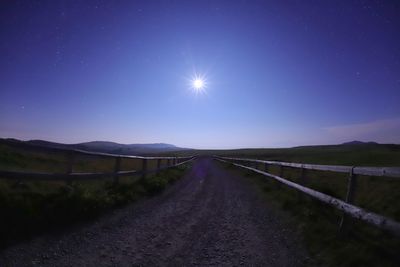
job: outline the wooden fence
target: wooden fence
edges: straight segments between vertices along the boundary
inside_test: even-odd
[[[353,205],[354,195],[356,188],[357,175],[381,176],[392,177],[400,177],[400,167],[363,167],[341,166],[305,164],[282,162],[252,159],[240,158],[220,157],[214,156],[217,160],[235,165],[236,166],[256,172],[274,179],[279,182],[297,190],[331,206],[345,213],[340,222],[340,229],[342,229],[345,221],[345,214],[390,232],[400,237],[400,223],[389,218],[366,210],[357,206]],[[300,180],[305,180],[305,170],[315,170],[345,173],[349,174],[348,179],[347,192],[345,201],[304,186],[288,180],[282,177],[284,167],[299,168],[302,170]],[[267,168],[271,165],[280,166],[280,176],[269,173]],[[251,167],[236,163],[238,162],[246,162],[256,164],[256,168]],[[260,164],[264,164],[264,171],[257,168]]]
[[[4,179],[20,181],[24,180],[29,181],[64,181],[68,184],[76,180],[98,180],[112,177],[114,179],[114,183],[118,183],[121,176],[126,176],[141,175],[144,179],[148,173],[157,173],[162,170],[169,168],[178,166],[192,161],[195,157],[144,157],[138,156],[120,155],[104,153],[91,152],[80,150],[67,150],[57,149],[66,152],[67,156],[66,171],[63,173],[52,173],[34,172],[0,171],[0,179]],[[113,171],[109,172],[73,172],[73,166],[77,156],[85,155],[109,158],[114,158],[115,160]],[[141,169],[138,170],[120,171],[121,159],[132,159],[141,161]],[[157,161],[157,169],[148,169],[148,161]]]

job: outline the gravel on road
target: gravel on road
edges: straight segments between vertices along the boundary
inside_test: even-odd
[[[6,249],[0,253],[0,266],[193,266],[301,266],[307,263],[307,254],[299,236],[282,220],[280,212],[274,211],[256,191],[248,181],[238,173],[226,169],[219,163],[210,158],[204,157],[195,160],[191,169],[178,181],[156,196],[141,200],[104,216],[93,222],[84,224],[59,234],[48,234]]]

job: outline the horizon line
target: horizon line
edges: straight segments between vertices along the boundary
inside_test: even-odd
[[[76,145],[93,142],[105,142],[117,144],[122,145],[146,145],[163,144],[175,146],[176,148],[194,150],[234,150],[257,149],[286,149],[299,147],[318,146],[329,146],[342,145],[354,143],[374,144],[385,145],[400,145],[399,143],[381,143],[374,141],[364,141],[354,140],[346,142],[339,143],[321,144],[301,144],[293,146],[272,146],[268,147],[264,146],[260,146],[254,147],[255,146],[243,147],[218,148],[214,147],[200,148],[181,146],[166,142],[159,142],[137,143],[121,143],[114,141],[97,140],[85,141],[73,143],[54,141],[42,139],[20,139],[12,137],[0,137],[0,139],[7,140],[13,140],[25,142],[36,141],[41,141],[60,144],[65,145]]]

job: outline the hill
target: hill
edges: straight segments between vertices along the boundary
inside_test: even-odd
[[[347,142],[340,144],[343,145],[378,145],[378,143],[376,142],[364,142],[355,140],[353,141]]]
[[[12,146],[23,147],[27,149],[33,148],[62,149],[77,149],[95,152],[109,153],[113,154],[136,155],[140,155],[160,153],[171,152],[185,150],[185,148],[181,148],[171,144],[162,143],[142,144],[121,144],[113,142],[103,141],[97,141],[87,142],[75,144],[65,144],[41,140],[37,140],[23,141],[15,139],[0,139],[0,144]]]

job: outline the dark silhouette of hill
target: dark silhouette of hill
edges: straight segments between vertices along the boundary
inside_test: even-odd
[[[181,148],[171,144],[162,143],[142,144],[121,144],[113,142],[103,141],[94,141],[75,144],[65,144],[40,140],[35,140],[23,141],[15,139],[0,139],[0,143],[5,144],[22,147],[21,146],[40,148],[61,149],[77,149],[95,152],[118,154],[131,155],[160,153],[177,151],[186,150],[185,148]]]
[[[340,144],[343,145],[378,145],[378,143],[376,142],[364,142],[355,140],[353,141],[347,142]]]

